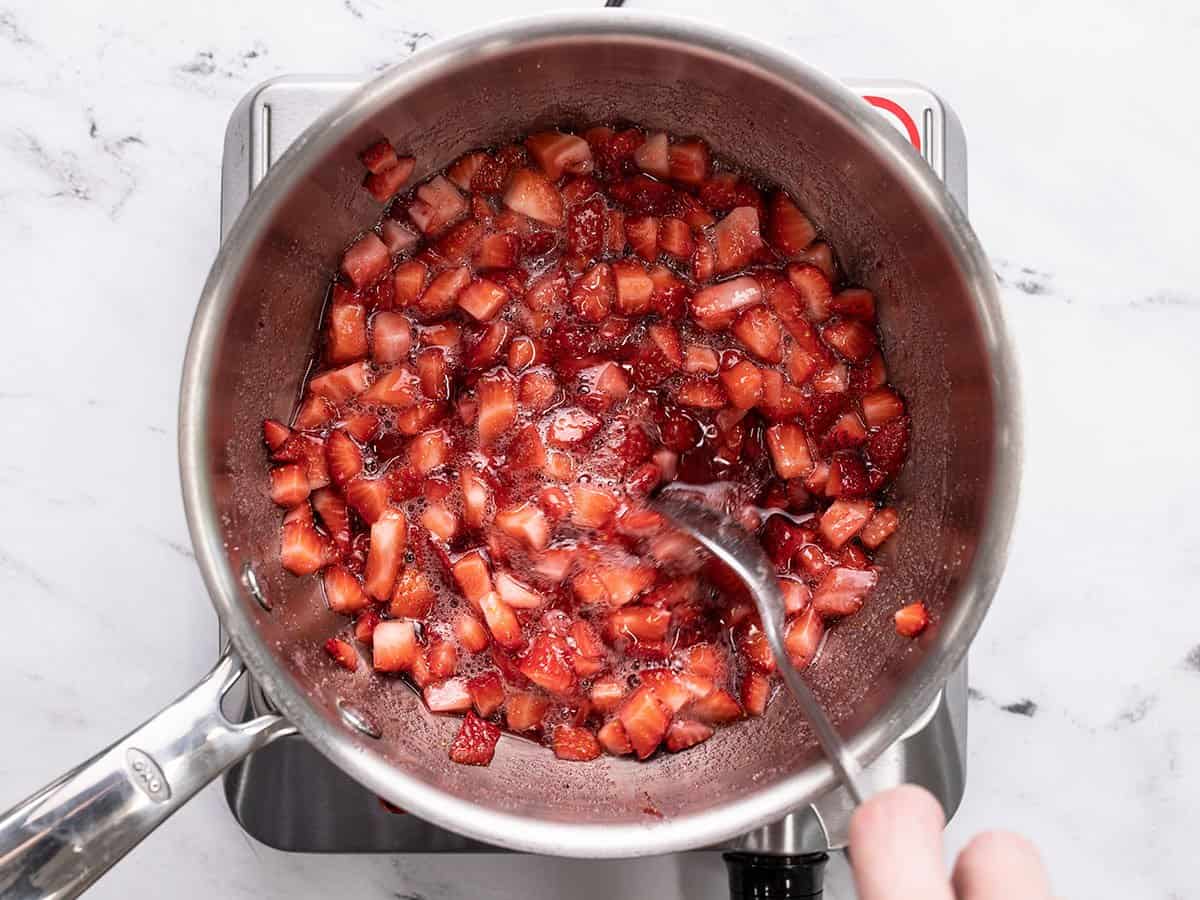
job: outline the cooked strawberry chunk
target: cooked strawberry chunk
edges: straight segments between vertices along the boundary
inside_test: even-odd
[[[586,728],[569,725],[560,725],[554,730],[553,739],[553,749],[556,756],[561,759],[575,761],[589,761],[601,756],[601,747],[595,735]]]
[[[415,302],[416,309],[427,318],[434,318],[446,315],[455,308],[459,295],[467,286],[471,279],[470,269],[464,266],[444,271],[435,277]]]
[[[869,490],[869,477],[864,463],[859,455],[852,451],[840,451],[833,454],[830,464],[829,475],[825,488],[825,495],[837,498],[859,498],[865,496]]]
[[[479,403],[476,424],[481,446],[487,446],[493,443],[515,423],[517,411],[515,387],[511,378],[505,374],[498,374],[481,379],[477,387],[477,394]]]
[[[813,593],[811,608],[824,617],[846,616],[857,612],[862,605],[868,592],[874,587],[878,580],[878,573],[872,569],[857,569],[845,567],[835,567],[824,576]]]
[[[393,273],[393,291],[396,305],[401,307],[412,306],[424,293],[428,277],[428,267],[416,259],[399,264]]]
[[[388,483],[381,479],[372,480],[361,478],[354,478],[342,487],[347,504],[365,521],[369,524],[375,523],[387,507],[390,493]]]
[[[546,598],[535,592],[508,572],[498,572],[495,578],[495,588],[501,600],[510,607],[524,609],[533,609],[538,608],[545,604]]]
[[[789,265],[787,271],[789,281],[800,297],[807,315],[813,321],[822,321],[829,317],[832,292],[829,278],[822,270],[812,265],[802,263]]]
[[[869,427],[874,428],[899,418],[904,415],[905,409],[903,401],[897,393],[890,388],[884,387],[870,391],[862,396],[861,401],[864,419]]]
[[[323,583],[326,599],[330,609],[341,614],[354,614],[371,604],[356,576],[342,566],[329,566],[323,573]]]
[[[840,549],[863,528],[873,513],[873,505],[868,501],[839,499],[829,506],[822,515],[820,521],[820,529],[822,536],[833,549]]]
[[[759,219],[757,210],[752,207],[739,207],[734,209],[716,225],[714,230],[715,270],[717,274],[724,274],[745,267],[763,245],[759,230]]]
[[[668,135],[662,131],[648,135],[645,140],[633,153],[634,162],[642,171],[661,179],[667,178],[670,173]]]
[[[667,732],[665,742],[667,749],[671,752],[678,752],[696,745],[710,738],[714,732],[712,727],[701,722],[689,720],[677,720],[672,722]]]
[[[346,250],[341,263],[341,271],[356,289],[365,288],[382,275],[390,266],[391,258],[386,246],[375,232],[367,232]]]
[[[344,364],[361,359],[367,355],[366,311],[364,307],[353,304],[334,305],[330,310],[327,334],[327,354],[330,362],[336,365]]]
[[[905,637],[915,637],[924,631],[929,624],[930,618],[925,606],[921,601],[908,605],[897,611],[894,616],[895,625],[897,633]]]
[[[489,671],[483,674],[470,679],[467,683],[467,689],[471,697],[475,709],[479,716],[488,718],[501,708],[505,699],[505,692],[499,673],[495,671]]]
[[[306,467],[296,464],[287,464],[271,469],[271,498],[273,502],[280,506],[290,509],[305,501],[308,497],[310,492],[310,486]]]
[[[454,634],[460,645],[470,653],[478,653],[486,649],[490,642],[490,638],[487,630],[479,620],[469,613],[462,613],[455,619],[454,628]]]
[[[444,465],[449,455],[449,449],[445,432],[439,429],[422,433],[414,437],[408,446],[408,453],[409,463],[413,471],[420,475],[427,475]]]
[[[460,482],[463,498],[463,516],[467,525],[472,528],[482,528],[487,518],[491,497],[491,489],[487,483],[478,473],[465,468],[460,471]]]
[[[551,181],[556,181],[565,173],[576,175],[583,175],[592,171],[593,167],[592,151],[587,142],[578,136],[559,132],[542,132],[528,136],[525,142],[530,154]]]
[[[573,508],[572,521],[576,524],[586,528],[601,528],[611,520],[618,506],[618,499],[608,490],[590,484],[574,484],[570,488]]]
[[[432,536],[444,543],[449,543],[454,537],[458,530],[458,519],[450,508],[441,503],[432,503],[422,512],[420,522]]]
[[[676,402],[683,406],[701,409],[718,409],[724,406],[728,399],[724,388],[719,381],[711,380],[692,379],[683,382],[676,389],[674,398]]]
[[[751,409],[761,401],[763,392],[762,374],[757,366],[747,360],[741,360],[721,373],[720,377],[730,402],[736,409]]]
[[[624,315],[635,315],[643,313],[649,308],[654,288],[654,284],[643,265],[636,261],[618,261],[611,265],[615,287],[616,309]]]
[[[611,606],[622,606],[631,602],[651,587],[656,579],[655,570],[648,566],[610,566],[599,569],[595,574]]]
[[[658,238],[659,220],[653,216],[630,216],[625,218],[625,230],[628,243],[633,252],[648,262],[652,262],[658,258]]]
[[[691,703],[687,710],[697,719],[712,724],[718,724],[728,722],[741,717],[742,711],[738,701],[729,692],[722,689],[716,689],[706,696]]]
[[[808,666],[815,658],[824,634],[824,625],[820,614],[814,607],[810,607],[789,621],[785,629],[784,642],[789,657],[796,669],[802,669]]]
[[[794,259],[811,245],[816,236],[816,230],[812,223],[789,196],[783,192],[777,192],[770,200],[768,238],[773,247],[786,257]]]
[[[352,672],[357,670],[359,661],[358,655],[352,646],[345,641],[331,637],[324,643],[324,649],[339,665]]]
[[[420,619],[428,615],[436,597],[426,577],[419,571],[412,567],[407,567],[400,574],[397,580],[390,599],[388,613],[393,617],[400,617]]]
[[[506,723],[510,729],[517,732],[529,731],[541,726],[543,718],[549,706],[549,698],[538,693],[522,691],[509,694],[504,704]]]
[[[755,306],[743,312],[732,325],[731,332],[736,339],[762,361],[773,364],[780,362],[783,357],[782,328],[778,319],[765,306]]]
[[[426,685],[423,690],[423,694],[427,707],[434,712],[461,712],[471,709],[472,701],[465,679],[459,678],[450,678],[439,683]]]
[[[369,378],[369,371],[366,362],[357,362],[338,369],[326,372],[310,380],[309,389],[313,394],[323,397],[335,404],[340,404],[357,396],[367,389]]]
[[[292,430],[279,421],[271,419],[265,419],[263,425],[264,441],[271,451],[279,451],[293,436]]]
[[[457,301],[459,306],[479,321],[490,321],[509,300],[509,292],[494,282],[487,279],[479,279],[466,287],[459,293]]]
[[[407,210],[410,217],[425,236],[439,233],[467,212],[468,207],[465,199],[452,182],[442,176],[437,176],[417,189],[415,198]]]
[[[560,227],[563,223],[564,213],[562,197],[555,186],[542,174],[530,169],[521,169],[514,173],[504,194],[503,202],[509,209],[554,228]]]
[[[484,615],[485,621],[494,639],[500,646],[511,649],[524,645],[524,639],[519,621],[511,607],[502,600],[496,592],[492,591],[480,598],[479,605]]]
[[[741,679],[740,688],[741,703],[747,715],[756,716],[763,716],[770,695],[771,683],[767,676],[759,672],[750,671],[745,673]]]
[[[371,526],[370,543],[365,572],[364,583],[368,594],[378,600],[387,600],[390,596],[402,563],[406,540],[407,523],[403,512],[396,508],[387,508]]]
[[[670,714],[649,687],[640,687],[622,706],[618,715],[630,743],[639,758],[644,760],[655,751],[665,736],[670,723]]]
[[[406,620],[384,620],[377,625],[372,635],[372,665],[377,671],[396,672],[409,670],[420,655],[420,647],[417,641],[413,622]]]
[[[783,479],[802,477],[811,469],[813,462],[804,431],[799,425],[783,423],[778,423],[767,428],[766,439],[776,473]]]
[[[392,168],[398,164],[398,156],[393,146],[387,139],[383,138],[372,144],[359,154],[361,160],[370,173],[377,174]]]
[[[564,695],[572,693],[576,685],[576,677],[570,662],[570,651],[564,637],[544,632],[535,638],[519,664],[520,671],[532,682],[553,694]]]
[[[501,735],[499,727],[478,717],[472,712],[468,711],[453,742],[449,753],[451,760],[459,764],[483,766],[489,765],[494,757],[495,748]]]
[[[590,440],[599,430],[602,423],[596,416],[576,407],[570,407],[556,411],[550,418],[547,427],[547,440],[553,446],[561,448],[569,448]]]
[[[690,186],[695,186],[704,182],[708,174],[709,162],[709,151],[707,145],[697,138],[673,143],[669,149],[669,178]]]
[[[627,755],[633,752],[633,748],[623,725],[619,719],[612,719],[599,729],[596,735],[597,739],[606,752],[615,756]]]
[[[497,529],[522,543],[527,549],[535,551],[543,550],[548,546],[550,535],[550,525],[545,515],[537,505],[528,502],[498,511],[494,520]]]
[[[605,625],[605,633],[612,640],[619,638],[631,638],[638,641],[660,641],[665,639],[670,625],[671,615],[669,611],[652,607],[629,606],[610,612]]]
[[[899,522],[899,517],[896,511],[890,508],[882,508],[875,511],[871,518],[859,533],[859,538],[863,545],[873,550],[882,545],[897,529]]]
[[[364,180],[364,185],[373,198],[381,203],[385,202],[398,193],[411,176],[415,168],[415,159],[411,157],[404,157],[398,159],[394,165],[380,172],[369,173]]]
[[[332,555],[332,548],[325,537],[317,532],[313,520],[311,506],[305,501],[284,516],[281,540],[281,561],[283,568],[295,575],[310,575],[330,562]]]
[[[756,278],[747,275],[722,282],[697,292],[692,301],[692,312],[701,327],[711,331],[725,328],[731,323],[739,312],[760,303],[762,299],[762,289]]]
[[[393,219],[384,219],[380,225],[381,237],[391,255],[396,256],[412,250],[420,241],[420,237],[408,227]]]

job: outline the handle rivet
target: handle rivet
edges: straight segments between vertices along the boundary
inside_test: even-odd
[[[261,608],[268,612],[272,611],[272,607],[261,587],[259,583],[256,575],[250,564],[246,563],[243,567],[242,572],[242,581],[250,595],[254,598]]]
[[[337,706],[340,716],[346,724],[365,735],[374,739],[382,738],[382,732],[367,715],[357,708],[344,700],[337,700]]]

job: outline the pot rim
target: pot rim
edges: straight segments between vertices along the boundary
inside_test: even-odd
[[[823,759],[735,801],[694,814],[625,825],[566,823],[505,812],[463,800],[412,777],[379,756],[361,752],[358,736],[323,716],[267,646],[240,596],[245,591],[225,552],[209,467],[209,374],[217,351],[216,338],[250,248],[285,198],[304,177],[310,156],[323,157],[346,133],[403,94],[454,69],[461,53],[476,58],[552,38],[604,36],[651,39],[685,44],[814,93],[834,115],[849,121],[873,147],[888,175],[906,182],[933,222],[940,226],[975,297],[989,362],[995,407],[991,498],[972,565],[959,591],[956,613],[941,624],[939,644],[908,677],[916,689],[901,691],[851,740],[848,750],[864,766],[897,740],[930,705],[977,632],[1001,575],[1017,501],[1020,461],[1020,423],[1016,372],[991,267],[966,219],[936,176],[891,127],[841,83],[769,44],[682,17],[607,9],[539,15],[507,20],[431,45],[361,86],[314,122],[272,167],[262,184],[254,191],[219,250],[199,300],[183,366],[178,433],[183,501],[196,558],[216,612],[247,666],[285,717],[329,760],[371,790],[424,819],[480,841],[534,853],[593,858],[632,857],[699,848],[729,839],[775,820],[833,787],[837,778]]]

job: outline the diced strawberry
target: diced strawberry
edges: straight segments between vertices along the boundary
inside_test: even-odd
[[[370,535],[370,546],[367,559],[364,582],[368,594],[378,600],[387,600],[391,595],[403,557],[406,542],[407,524],[403,511],[395,508],[387,508],[371,526]]]
[[[761,401],[763,392],[763,379],[759,368],[749,361],[743,359],[721,373],[720,378],[730,402],[738,409],[751,409]]]
[[[433,244],[433,249],[440,261],[452,264],[461,264],[473,258],[475,252],[487,230],[486,224],[474,218],[468,218],[451,227]]]
[[[871,322],[875,321],[876,313],[876,306],[874,296],[870,291],[862,288],[848,288],[834,295],[830,302],[830,308],[833,313],[843,317]]]
[[[389,488],[387,482],[381,479],[375,480],[356,478],[345,484],[342,489],[347,503],[370,525],[377,521],[387,505],[389,497]]]
[[[454,633],[461,646],[470,653],[478,653],[486,649],[490,641],[488,632],[482,623],[474,616],[465,612],[458,615],[454,623]]]
[[[690,274],[696,282],[706,282],[714,276],[716,265],[716,257],[714,248],[707,238],[702,236],[696,240],[690,266]]]
[[[754,716],[763,716],[770,695],[771,687],[770,680],[760,672],[748,671],[741,678],[740,689],[741,703],[747,715]]]
[[[359,154],[359,158],[371,174],[378,174],[392,168],[398,164],[398,156],[394,148],[386,138],[382,138],[369,146]]]
[[[352,646],[345,641],[331,637],[324,643],[324,649],[339,665],[352,672],[357,670],[359,661],[358,655]]]
[[[531,169],[521,169],[513,173],[502,202],[510,209],[554,228],[561,227],[564,219],[562,198],[555,186],[543,175]]]
[[[349,520],[346,504],[338,493],[330,487],[323,487],[312,494],[312,504],[323,528],[340,551],[344,552],[349,549],[351,538]]]
[[[882,545],[898,528],[899,516],[894,509],[885,507],[875,511],[871,518],[859,533],[859,539],[865,546],[873,550]]]
[[[397,580],[389,602],[389,615],[395,618],[408,618],[421,619],[427,616],[434,603],[436,596],[426,577],[415,567],[410,566],[403,569]]]
[[[424,292],[415,303],[417,310],[427,318],[434,318],[445,316],[455,308],[459,295],[471,281],[470,267],[462,266],[444,271],[435,277]]]
[[[719,381],[713,380],[690,379],[681,383],[674,392],[674,400],[682,406],[703,409],[718,409],[724,406],[728,400],[725,390]]]
[[[457,300],[458,305],[479,321],[490,321],[509,300],[509,293],[501,286],[487,279],[478,279],[463,289],[459,294]]]
[[[460,481],[463,497],[463,516],[467,525],[472,528],[481,528],[485,523],[491,498],[491,488],[484,479],[475,472],[469,469],[463,468],[460,472]]]
[[[630,248],[633,252],[648,262],[652,262],[658,258],[658,238],[659,220],[653,216],[641,216],[626,216],[625,223],[626,237]]]
[[[670,752],[678,752],[696,745],[710,738],[714,732],[712,727],[701,722],[689,720],[677,720],[672,722],[666,734],[665,745]]]
[[[436,684],[430,684],[424,687],[423,695],[427,706],[433,712],[463,712],[471,709],[472,705],[471,696],[467,688],[466,680],[462,678],[451,678]]]
[[[452,573],[462,595],[474,605],[478,606],[480,602],[485,596],[493,591],[493,587],[490,570],[486,561],[479,551],[474,550],[464,554],[452,564]]]
[[[479,404],[476,422],[480,444],[486,447],[493,443],[514,424],[516,417],[516,391],[511,377],[504,374],[497,374],[480,380],[477,387],[477,393]]]
[[[814,608],[810,607],[797,616],[789,620],[785,628],[784,639],[785,648],[792,663],[798,670],[808,666],[815,658],[825,631],[823,620]]]
[[[362,289],[376,280],[388,269],[391,263],[391,258],[386,246],[374,232],[367,232],[358,239],[345,251],[341,264],[341,271],[356,289]]]
[[[453,643],[434,637],[430,641],[425,653],[426,664],[432,681],[441,681],[449,678],[455,674],[457,667],[457,650]]]
[[[649,308],[654,286],[643,265],[632,259],[612,262],[611,269],[615,285],[616,309],[624,315],[637,315],[643,313]]]
[[[872,489],[878,488],[897,475],[904,464],[908,451],[909,429],[909,421],[907,417],[902,417],[886,422],[875,430],[868,438],[865,448],[865,456],[872,469]]]
[[[313,522],[311,508],[306,501],[290,511],[283,519],[281,542],[281,563],[284,569],[296,575],[308,575],[314,573],[331,561],[332,549],[325,537],[317,532]]]
[[[418,377],[406,366],[401,365],[382,374],[363,395],[364,399],[371,403],[402,408],[410,406],[417,401]]]
[[[691,227],[681,219],[673,217],[666,217],[660,220],[657,238],[659,250],[679,260],[687,260],[691,258],[695,248],[695,242],[692,235]]]
[[[717,220],[704,205],[699,202],[696,198],[689,194],[681,192],[676,197],[675,215],[686,223],[693,230],[698,230],[706,228],[715,224]]]
[[[449,448],[445,432],[439,429],[426,432],[414,437],[408,446],[408,457],[410,465],[415,472],[421,475],[426,475],[444,465],[449,455]]]
[[[813,462],[804,431],[798,424],[780,423],[768,427],[766,434],[766,439],[776,473],[783,479],[802,477],[811,469]]]
[[[543,695],[530,692],[514,692],[507,697],[504,705],[506,720],[509,729],[516,732],[530,731],[540,726],[549,704],[549,699]]]
[[[566,179],[561,191],[564,203],[569,206],[582,203],[603,191],[603,186],[599,180],[589,174],[571,176]]]
[[[649,687],[640,687],[621,707],[618,716],[632,747],[640,759],[648,758],[659,746],[666,734],[670,723],[670,714]]]
[[[573,761],[589,761],[601,756],[601,747],[595,735],[587,728],[569,725],[560,725],[554,729],[553,740],[553,749],[556,756],[561,759]]]
[[[560,636],[544,632],[536,637],[521,661],[519,667],[521,672],[533,683],[554,694],[567,695],[574,691],[576,683],[576,676],[570,664],[570,651],[565,639]]]
[[[453,163],[447,170],[447,176],[455,185],[463,191],[472,191],[472,179],[479,170],[484,162],[489,159],[486,153],[476,151],[465,154]]]
[[[595,573],[610,605],[620,607],[631,602],[651,587],[656,579],[655,570],[648,566],[639,565],[637,566],[609,566],[598,569]]]
[[[843,549],[839,559],[840,564],[852,568],[865,569],[870,567],[871,562],[862,546],[857,542],[852,542]]]
[[[495,588],[501,600],[510,607],[524,609],[534,609],[539,608],[545,604],[546,598],[536,593],[509,573],[501,571],[495,576]]]
[[[903,401],[895,391],[887,387],[882,387],[864,394],[861,400],[863,415],[867,425],[872,428],[880,426],[904,415],[905,409]]]
[[[370,443],[378,433],[381,423],[379,417],[372,413],[363,412],[350,415],[342,421],[339,427],[360,443]]]
[[[325,569],[322,577],[326,599],[330,609],[338,613],[349,615],[356,613],[368,606],[370,601],[355,575],[341,566],[331,566]]]
[[[272,501],[278,505],[287,508],[292,508],[306,500],[310,492],[310,486],[306,467],[296,464],[286,464],[272,469],[270,474],[271,478],[271,489],[270,493]]]
[[[417,376],[420,382],[422,392],[428,399],[443,400],[449,397],[447,354],[442,347],[426,347],[417,353],[415,363]]]
[[[471,697],[475,709],[479,716],[486,718],[491,716],[503,705],[505,698],[505,692],[499,673],[493,670],[470,679],[467,683],[467,689]]]
[[[355,397],[367,389],[369,378],[369,371],[366,362],[356,362],[341,368],[325,372],[309,381],[309,390],[315,395],[323,397],[335,404],[341,404]]]
[[[705,697],[692,702],[688,711],[696,718],[706,723],[719,724],[734,720],[742,716],[742,710],[737,700],[727,690],[717,689]]]
[[[578,483],[570,487],[573,505],[572,522],[586,528],[601,528],[610,522],[618,504],[617,498],[609,491],[593,485]]]
[[[551,181],[557,181],[564,172],[575,175],[583,175],[591,172],[593,168],[593,159],[591,149],[586,141],[578,136],[556,132],[542,132],[528,136],[525,142],[530,154]]]
[[[859,447],[867,438],[867,432],[858,414],[852,411],[842,413],[821,442],[821,450],[825,453],[834,453],[835,451]]]
[[[382,620],[378,612],[373,609],[365,609],[358,614],[355,620],[354,633],[355,639],[362,643],[371,644],[375,629]]]
[[[511,268],[517,261],[520,248],[520,240],[516,235],[509,233],[492,233],[483,237],[475,254],[474,261],[476,269],[481,270]]]
[[[752,207],[737,207],[716,225],[713,233],[714,241],[716,274],[724,274],[745,267],[763,245],[759,230],[758,212]]]
[[[794,258],[808,248],[816,236],[816,229],[808,218],[785,192],[777,192],[770,200],[768,239],[773,247],[786,258]]]
[[[859,569],[844,567],[835,567],[824,576],[813,593],[812,610],[824,617],[830,617],[851,615],[860,609],[868,592],[874,587],[878,580],[878,573],[872,569]]]
[[[520,401],[522,406],[536,412],[542,411],[552,406],[558,401],[559,389],[558,383],[553,374],[548,369],[538,368],[527,372],[522,375],[520,383]]]
[[[363,466],[363,457],[360,448],[343,430],[339,429],[332,432],[326,442],[326,450],[328,470],[335,484],[342,486],[361,473]]]
[[[605,633],[609,640],[615,640],[619,638],[631,638],[638,641],[660,641],[665,639],[670,625],[671,616],[670,611],[653,607],[637,606],[628,606],[611,612],[605,621]]]
[[[468,711],[453,742],[449,753],[451,760],[459,764],[483,766],[489,765],[494,757],[495,748],[501,735],[501,731],[499,727],[478,717],[472,712]]]
[[[930,622],[930,617],[923,603],[915,602],[902,608],[895,613],[894,617],[896,632],[902,636],[912,638],[923,632]]]
[[[633,752],[633,748],[625,731],[624,727],[619,719],[612,719],[599,729],[596,735],[597,740],[607,753],[616,756],[627,755]]]
[[[782,359],[782,328],[778,319],[765,306],[755,306],[742,313],[732,325],[731,330],[733,336],[759,358],[768,363],[779,363]]]
[[[550,535],[550,525],[545,515],[537,505],[528,502],[497,511],[494,522],[497,529],[522,543],[527,549],[535,551],[543,550],[548,546]]]
[[[738,639],[738,650],[749,665],[761,672],[769,675],[775,671],[776,663],[768,641],[762,630],[756,624],[750,624]]]
[[[419,657],[421,651],[416,639],[415,629],[412,620],[384,620],[376,626],[372,638],[372,658],[374,670],[390,672],[408,671]]]
[[[428,274],[428,267],[416,259],[399,264],[393,273],[393,290],[396,305],[400,307],[412,306],[424,293]]]
[[[468,207],[465,199],[453,183],[444,177],[439,175],[419,187],[407,213],[424,235],[431,235],[439,233],[467,212]]]
[[[608,316],[616,297],[616,284],[612,267],[605,263],[601,263],[594,266],[577,279],[571,287],[569,298],[571,305],[581,319],[591,322],[600,322]]]
[[[858,320],[844,319],[826,326],[822,331],[822,339],[843,357],[852,362],[864,362],[876,349],[876,336],[871,327]]]
[[[669,212],[674,203],[675,190],[669,185],[642,174],[638,174],[612,183],[609,187],[610,196],[626,206],[632,214],[657,216]]]
[[[580,382],[587,385],[588,392],[579,396],[579,401],[594,411],[605,411],[615,403],[629,395],[631,388],[630,378],[623,368],[612,362],[606,362],[586,369],[580,373]]]
[[[670,173],[669,162],[668,135],[662,131],[648,135],[646,139],[633,153],[634,161],[639,169],[660,179],[666,179]]]
[[[709,151],[707,145],[698,138],[673,143],[669,149],[669,177],[673,180],[693,186],[703,183],[707,177],[709,166]]]
[[[691,310],[698,324],[707,330],[714,331],[727,327],[741,311],[759,304],[762,299],[762,290],[757,280],[751,276],[742,276],[699,290],[692,299]]]
[[[570,207],[567,216],[567,248],[584,264],[590,263],[602,254],[605,242],[605,233],[608,223],[608,213],[603,197],[596,196]]]
[[[422,513],[420,521],[433,537],[445,543],[450,542],[458,531],[458,519],[446,505],[438,503],[428,505]]]
[[[867,470],[860,456],[852,451],[840,451],[834,454],[830,463],[830,472],[825,491],[826,496],[852,499],[864,497],[870,488]]]
[[[803,263],[793,263],[787,267],[787,273],[790,283],[800,296],[809,319],[820,322],[829,317],[832,292],[829,278],[817,267]]]
[[[264,441],[271,451],[276,451],[283,447],[293,435],[292,430],[278,420],[266,419],[263,424]]]
[[[719,359],[717,353],[709,347],[698,344],[688,344],[684,352],[683,371],[693,374],[717,374],[719,367]]]
[[[839,549],[860,531],[871,517],[874,510],[871,501],[855,500],[836,500],[822,515],[820,521],[820,529],[822,536],[833,549]]]
[[[411,157],[403,157],[396,160],[396,164],[380,172],[373,172],[367,175],[364,180],[364,185],[373,198],[379,202],[385,202],[398,193],[411,176],[415,168],[415,159]]]
[[[349,304],[331,306],[329,314],[326,351],[330,364],[339,365],[363,359],[367,354],[366,311],[362,306]]]
[[[480,598],[479,605],[494,640],[503,647],[511,649],[523,646],[524,640],[519,622],[512,608],[502,600],[494,590]]]

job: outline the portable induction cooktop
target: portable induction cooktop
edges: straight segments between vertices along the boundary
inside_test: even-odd
[[[319,754],[299,735],[281,738],[231,769],[224,778],[227,801],[245,832],[273,848],[296,852],[404,853],[495,852],[501,849],[454,834],[407,814],[394,811]],[[222,165],[220,218],[223,237],[272,164],[316,117],[362,83],[357,77],[284,76],[257,87],[238,104],[227,127]],[[922,785],[938,797],[949,818],[956,811],[964,791],[967,712],[965,660],[927,711],[909,731],[866,770],[865,783],[871,793],[905,782]],[[953,112],[932,91],[908,81],[845,80],[910,142],[947,186],[961,207],[967,209],[965,135]],[[851,805],[845,791],[838,789],[780,821],[710,849],[801,856],[845,848]],[[271,705],[258,686],[248,683],[243,691],[227,696],[226,714],[234,721],[251,718]]]

